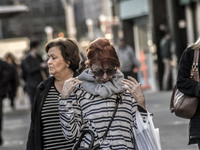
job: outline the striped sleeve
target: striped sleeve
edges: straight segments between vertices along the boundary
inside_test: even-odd
[[[62,130],[64,135],[67,140],[70,140],[75,139],[79,131],[81,124],[81,113],[80,106],[78,102],[77,98],[75,94],[72,94],[69,98],[63,99],[60,98],[59,101],[59,113],[61,125]]]
[[[137,128],[136,119],[136,111],[140,111],[139,112],[142,118],[144,123],[147,121],[147,110],[143,109],[140,105],[138,105],[137,101],[131,96],[130,96],[132,99],[132,113],[134,128]]]

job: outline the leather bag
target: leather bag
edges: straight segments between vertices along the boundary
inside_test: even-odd
[[[198,103],[198,97],[191,97],[184,94],[178,90],[176,85],[175,84],[171,98],[170,107],[170,109],[171,113],[175,113],[176,116],[187,119],[191,119],[194,115],[196,111]],[[199,75],[198,66],[199,54],[199,50],[197,49],[198,50],[194,50],[194,54],[192,67],[190,73],[190,78],[192,78],[194,80],[199,82]]]

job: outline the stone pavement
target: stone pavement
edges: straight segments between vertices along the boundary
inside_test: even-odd
[[[3,101],[4,106],[3,111],[4,111],[3,124],[3,139],[4,141],[2,146],[0,146],[0,150],[25,150],[25,148],[28,132],[30,121],[30,112],[31,114],[30,108],[29,99],[27,95],[26,96],[25,94],[23,99],[18,99],[15,101],[16,106],[15,110],[12,110],[11,106],[10,108],[10,102],[8,99],[4,99],[4,103]]]
[[[196,145],[191,145],[189,146],[187,145],[188,141],[188,124],[189,120],[180,118],[171,113],[169,108],[170,104],[170,100],[172,91],[165,91],[157,92],[145,91],[146,105],[147,109],[154,114],[154,123],[155,127],[159,128],[160,132],[160,135],[162,150],[196,150],[198,149]]]

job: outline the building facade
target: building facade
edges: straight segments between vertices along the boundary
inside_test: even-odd
[[[125,0],[127,1],[120,0],[122,1],[118,1],[119,9],[119,16],[122,23],[121,27],[122,25],[123,36],[127,43],[133,47],[135,51],[136,55],[139,60],[141,64],[140,70],[138,73],[139,78],[138,79],[142,84],[142,88],[145,89],[157,90],[157,83],[155,79],[155,70],[156,68],[154,60],[154,54],[148,44],[152,39],[151,38],[151,31],[149,27],[149,5],[148,0]]]
[[[179,60],[182,53],[188,44],[188,35],[192,33],[188,30],[191,30],[192,25],[188,26],[188,22],[191,17],[187,15],[186,7],[182,4],[188,0],[176,1],[172,0],[125,0],[127,1],[119,0],[120,10],[120,18],[122,22],[124,36],[126,37],[128,42],[134,47],[138,57],[140,58],[140,53],[144,52],[146,58],[147,70],[147,75],[150,87],[152,89],[162,90],[162,79],[164,68],[161,58],[159,45],[162,37],[166,29],[171,33],[172,37],[173,48],[172,65],[172,70],[170,82],[170,87],[172,88],[176,79],[176,73]],[[190,3],[184,3],[185,4],[196,5],[194,1],[190,0]],[[143,82],[146,80],[143,74]],[[198,10],[193,10],[196,12]],[[190,35],[193,37],[195,35]]]
[[[62,32],[66,33],[65,19],[65,15],[64,10],[62,4],[60,0],[33,0],[35,1],[29,0],[17,0],[9,1],[3,0],[3,1],[0,5],[18,5],[22,4],[26,5],[29,9],[29,11],[21,14],[12,18],[5,18],[1,19],[3,32],[3,37],[1,38],[22,37],[27,37],[31,39],[32,40],[42,40],[46,39],[46,35],[44,30],[46,26],[51,26],[53,29],[55,34],[56,33]]]

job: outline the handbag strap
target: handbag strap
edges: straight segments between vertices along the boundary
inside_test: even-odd
[[[194,50],[193,62],[192,67],[190,73],[190,78],[194,79],[194,80],[199,82],[199,73],[198,68],[199,54],[199,49],[195,49],[197,50]]]
[[[80,146],[82,140],[85,135],[86,134],[90,134],[91,138],[91,143],[89,147],[89,149],[94,150],[98,149],[103,141],[104,141],[106,137],[110,127],[113,121],[117,111],[119,103],[122,101],[121,95],[119,94],[117,94],[116,104],[115,109],[112,115],[112,117],[105,132],[101,138],[100,139],[98,144],[97,144],[93,147],[92,148],[94,141],[94,134],[91,130],[87,129],[85,129],[81,130],[82,133],[78,140],[76,144],[74,145],[73,150],[78,150],[78,149]]]
[[[103,136],[102,137],[102,141],[100,141],[100,143],[104,141],[106,137],[110,127],[113,121],[117,111],[119,103],[120,101],[121,103],[122,99],[119,93],[117,96],[117,97],[115,110],[114,111],[111,119],[105,132]]]

